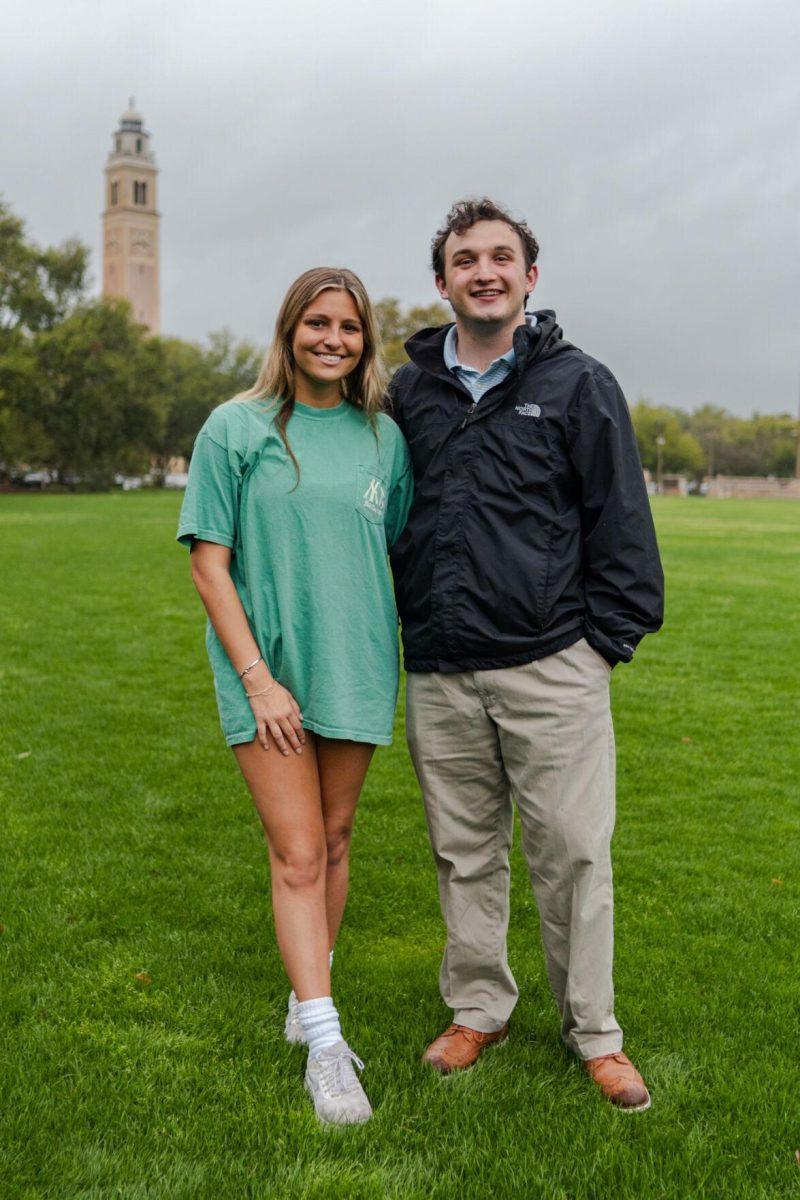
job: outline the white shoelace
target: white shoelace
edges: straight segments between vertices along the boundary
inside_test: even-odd
[[[325,1082],[333,1094],[340,1094],[360,1085],[352,1066],[353,1062],[360,1070],[364,1070],[364,1062],[348,1047],[333,1057],[322,1056],[317,1060],[322,1065]]]

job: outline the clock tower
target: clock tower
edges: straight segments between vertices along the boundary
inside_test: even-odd
[[[103,295],[122,296],[131,302],[133,320],[145,325],[152,334],[160,333],[159,264],[159,214],[156,209],[156,183],[157,169],[142,116],[135,109],[132,97],[128,110],[122,115],[105,168],[105,208],[103,214]]]

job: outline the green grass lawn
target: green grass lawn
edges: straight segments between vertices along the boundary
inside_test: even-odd
[[[419,1053],[448,1020],[436,987],[443,936],[421,804],[400,729],[394,747],[378,751],[361,802],[354,843],[351,898],[334,967],[334,990],[347,1036],[367,1064],[363,1079],[376,1111],[370,1125],[339,1131],[319,1128],[302,1087],[303,1051],[281,1041],[287,987],[271,930],[266,857],[259,824],[217,724],[199,603],[189,582],[187,554],[173,542],[179,495],[136,495],[0,497],[0,694],[2,734],[0,741],[0,1198],[392,1198],[587,1200],[723,1197],[771,1200],[800,1195],[799,860],[800,506],[778,502],[663,500],[655,508],[668,581],[667,626],[612,677],[619,756],[618,826],[615,841],[618,1016],[627,1034],[626,1048],[652,1085],[653,1109],[643,1116],[620,1115],[602,1100],[563,1049],[543,969],[535,908],[518,848],[513,863],[510,957],[521,991],[508,1045],[487,1055],[473,1072],[445,1081],[422,1069]]]

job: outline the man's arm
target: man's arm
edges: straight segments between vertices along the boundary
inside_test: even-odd
[[[631,659],[637,643],[646,633],[658,631],[663,621],[664,582],[649,502],[631,420],[623,394],[611,373],[598,365],[584,383],[570,416],[570,456],[578,481],[584,569],[587,641],[611,664]]]

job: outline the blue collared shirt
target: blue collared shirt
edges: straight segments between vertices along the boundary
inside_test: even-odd
[[[513,368],[515,361],[515,352],[513,347],[505,354],[494,360],[482,373],[475,368],[463,364],[458,360],[456,326],[452,325],[446,336],[443,352],[445,366],[466,386],[472,397],[474,403],[478,403],[483,395],[491,388],[503,382]],[[526,323],[532,326],[538,322],[535,314],[526,314]]]

